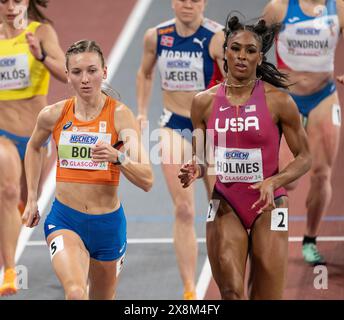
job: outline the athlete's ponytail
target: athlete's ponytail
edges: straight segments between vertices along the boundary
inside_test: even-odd
[[[275,36],[279,32],[281,25],[279,24],[274,24],[270,26],[267,26],[265,20],[261,19],[255,24],[244,24],[240,22],[238,16],[232,16],[229,14],[226,20],[226,23],[224,31],[225,35],[225,41],[223,46],[224,54],[226,53],[228,42],[231,37],[239,31],[246,30],[252,32],[261,45],[261,51],[263,55],[263,59],[261,65],[257,66],[256,74],[257,78],[261,78],[262,80],[267,82],[277,87],[284,88],[288,88],[287,81],[287,75],[281,72],[271,63],[267,61],[266,54],[271,48],[273,44]],[[224,69],[225,73],[228,73],[228,64],[226,58],[224,60]]]

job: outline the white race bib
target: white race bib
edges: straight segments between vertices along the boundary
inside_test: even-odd
[[[0,90],[4,90],[21,89],[28,87],[30,84],[30,76],[28,60],[28,56],[25,54],[19,54],[19,55],[0,57]]]
[[[287,24],[284,30],[279,34],[276,45],[278,53],[283,62],[290,68],[295,71],[324,72],[332,72],[334,68],[334,59],[335,49],[338,42],[338,37],[340,29],[339,21],[337,15],[327,15],[291,24]]]
[[[158,60],[158,63],[161,77],[162,87],[164,90],[175,91],[200,91],[205,89],[204,73],[203,66],[204,65],[203,58],[203,52],[184,52],[168,50],[163,50]]]
[[[341,109],[339,104],[333,104],[332,107],[332,121],[335,126],[341,126]]]
[[[205,221],[209,222],[214,221],[216,214],[218,210],[220,204],[220,200],[216,199],[211,199],[209,203],[208,211],[207,216],[207,220]]]
[[[58,153],[60,166],[62,168],[81,169],[86,170],[108,170],[108,162],[93,162],[91,159],[91,147],[102,141],[109,144],[111,143],[111,134],[109,133],[78,132],[68,131],[62,131],[60,137],[58,149]]]
[[[286,208],[277,208],[271,211],[271,228],[269,228],[273,231],[288,231],[288,209]]]
[[[63,235],[60,235],[56,237],[51,241],[49,248],[50,250],[50,254],[51,260],[52,260],[55,255],[59,252],[63,250],[64,250],[64,246]]]
[[[123,268],[123,267],[125,260],[125,252],[118,260],[116,263],[116,277],[118,277]]]
[[[215,166],[216,174],[222,183],[232,183],[236,182],[253,183],[259,182],[264,180],[263,173],[263,166],[261,149],[238,149],[230,148],[216,147],[215,152]]]

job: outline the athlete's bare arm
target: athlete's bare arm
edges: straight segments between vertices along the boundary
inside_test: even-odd
[[[206,124],[211,113],[213,98],[218,86],[215,86],[210,89],[201,92],[195,95],[192,102],[191,114],[191,118],[194,130],[192,144],[192,152],[193,156],[192,161],[182,166],[178,177],[184,189],[188,187],[198,178],[203,177],[206,169],[206,151],[205,147],[206,143]]]
[[[221,31],[217,32],[212,38],[209,45],[209,51],[211,58],[215,61],[216,61],[223,76],[225,77],[226,75],[223,69],[223,65],[224,51],[223,46],[225,39],[224,33],[222,29]]]
[[[38,188],[42,164],[41,146],[46,142],[52,132],[57,121],[60,116],[63,107],[66,101],[63,101],[53,105],[48,106],[41,110],[38,116],[36,125],[27,146],[25,157],[25,169],[28,193],[28,198],[26,208],[23,217],[23,221],[25,221],[27,227],[33,227],[37,225],[39,221],[39,216],[36,215],[37,210]]]
[[[147,120],[148,107],[152,89],[154,71],[157,58],[156,59],[157,36],[157,32],[156,28],[151,28],[146,31],[144,38],[144,47],[142,59],[141,64],[137,73],[136,84],[137,105],[138,109],[138,118],[139,122]]]
[[[280,23],[283,19],[286,13],[288,6],[288,0],[272,0],[267,4],[263,10],[262,17],[267,23],[267,24]]]
[[[38,59],[42,57],[42,47],[47,55],[43,63],[55,78],[63,82],[67,83],[67,77],[65,71],[65,56],[60,46],[58,38],[56,32],[50,24],[41,24],[38,28],[34,35],[31,33],[27,33],[26,37],[30,47],[30,49],[34,56]]]
[[[206,124],[210,115],[213,99],[217,90],[219,85],[217,85],[207,90],[200,92],[194,96],[192,103],[191,112],[191,118],[194,129],[200,129],[205,132],[206,128]]]
[[[141,132],[137,122],[131,110],[126,105],[121,105],[116,108],[115,117],[115,128],[119,135],[119,140],[122,140],[125,144],[124,148],[128,151],[128,159],[120,167],[121,171],[129,181],[147,192],[151,189],[153,182],[153,173],[151,167],[149,158],[143,146],[141,136]]]
[[[299,113],[296,105],[292,98],[287,94],[270,85],[267,85],[266,98],[273,120],[281,125],[287,143],[295,158],[294,160],[287,165],[287,167],[277,174],[255,184],[249,187],[253,189],[259,189],[260,193],[260,198],[251,206],[253,208],[262,203],[264,204],[259,211],[260,212],[276,207],[274,199],[274,190],[275,190],[292,182],[300,177],[310,169],[311,165],[311,160],[309,148],[305,131],[301,123]]]
[[[283,92],[273,88],[268,96],[268,101],[271,105],[271,110],[273,110],[274,115],[281,126],[287,143],[295,158],[288,166],[279,173],[272,177],[275,190],[278,187],[284,186],[299,178],[309,170],[311,165],[311,158],[307,139],[305,131],[301,123],[299,112],[295,103],[291,96]]]

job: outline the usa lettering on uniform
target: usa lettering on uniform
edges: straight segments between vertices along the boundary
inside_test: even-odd
[[[259,131],[259,119],[255,116],[250,116],[244,119],[240,117],[236,118],[232,118],[230,119],[226,118],[224,126],[220,127],[220,119],[217,118],[215,121],[215,130],[218,132],[226,132],[231,129],[231,132],[237,132],[248,131],[250,127],[254,128],[257,131]]]

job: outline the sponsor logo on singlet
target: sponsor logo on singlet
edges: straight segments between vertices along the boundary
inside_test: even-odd
[[[94,144],[97,142],[98,138],[97,136],[86,134],[72,134],[70,138],[70,143],[90,144]]]
[[[296,16],[295,16],[291,18],[288,18],[288,22],[291,23],[293,23],[300,20],[300,18]]]
[[[174,26],[171,26],[161,29],[158,30],[158,34],[161,35],[172,33],[174,32],[175,28]]]
[[[69,121],[63,126],[63,130],[66,130],[72,126],[72,121]]]
[[[243,152],[239,150],[226,150],[224,153],[224,158],[227,159],[234,159],[247,160],[249,157],[249,152]]]
[[[297,28],[296,30],[296,34],[299,35],[305,35],[316,36],[320,34],[321,30],[316,28],[307,27],[305,28]]]
[[[0,59],[0,67],[10,67],[15,65],[16,61],[16,59],[14,58],[3,58],[5,59]]]
[[[208,39],[205,37],[201,39],[199,39],[195,37],[193,40],[193,43],[198,44],[202,49],[203,51],[204,47],[204,42]]]

